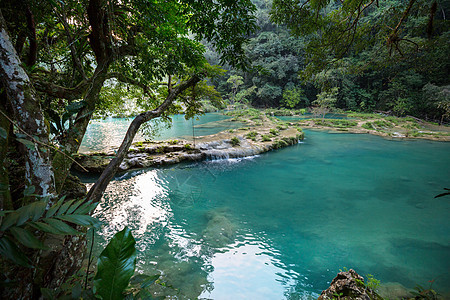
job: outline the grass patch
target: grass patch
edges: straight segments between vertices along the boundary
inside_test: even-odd
[[[279,131],[276,129],[272,129],[274,128],[270,129],[269,133],[273,136],[275,136],[279,135]]]
[[[255,131],[250,131],[252,132],[247,133],[245,137],[249,139],[253,139],[252,140],[259,134]]]
[[[271,136],[269,135],[262,135],[262,141],[265,142],[271,141]]]

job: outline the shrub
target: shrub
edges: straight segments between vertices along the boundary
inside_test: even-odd
[[[232,137],[231,140],[230,140],[233,147],[239,145],[240,143],[240,142],[239,138],[235,137]]]
[[[271,136],[269,135],[262,135],[262,141],[264,142],[271,141]]]
[[[255,137],[259,134],[255,131],[250,131],[252,132],[247,133],[246,138],[251,139],[257,138]]]
[[[270,131],[269,131],[272,136],[276,136],[279,135],[279,131],[275,129],[270,129]]]
[[[180,141],[176,140],[169,140],[168,143],[172,145],[174,145],[178,143]]]
[[[375,129],[372,124],[371,122],[367,122],[363,124],[362,123],[362,128],[368,129],[369,130],[373,130]]]

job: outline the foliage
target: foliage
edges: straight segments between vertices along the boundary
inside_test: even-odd
[[[276,129],[273,128],[269,130],[269,132],[272,136],[276,136],[279,135],[279,131]]]
[[[236,146],[237,146],[241,143],[240,142],[239,138],[235,137],[232,137],[230,140],[231,143],[233,147]]]
[[[271,141],[271,137],[273,136],[265,134],[260,137],[262,137],[262,141],[265,142]]]
[[[418,285],[413,289],[415,290],[411,292],[415,297],[415,299],[419,299],[434,300],[440,299],[439,296],[440,296],[432,287],[434,280],[432,280],[431,282],[430,280],[430,284],[429,288],[423,288],[422,286]]]
[[[258,132],[254,131],[252,131],[246,134],[246,138],[254,140],[252,139],[255,139],[258,134]]]
[[[302,107],[306,107],[309,106],[309,100],[305,95],[303,89],[299,87],[294,87],[289,89],[285,89],[283,93],[283,98],[281,102],[281,105],[288,108]]]
[[[129,229],[126,226],[123,230],[115,234],[113,238],[99,256],[97,267],[97,273],[94,279],[94,291],[104,299],[123,299],[123,293],[135,271],[136,257],[135,241]]]
[[[1,211],[2,218],[0,228],[3,233],[0,239],[0,254],[4,257],[21,266],[30,267],[34,264],[20,249],[20,247],[35,249],[48,249],[39,237],[44,233],[62,235],[76,235],[83,234],[65,222],[85,227],[90,227],[96,225],[98,221],[87,214],[96,208],[98,203],[86,202],[84,199],[65,201],[65,197],[61,197],[56,203],[47,208],[50,204],[48,198],[25,205],[16,210],[8,211]],[[33,194],[35,188],[31,187],[24,192],[24,197],[37,196]],[[39,235],[35,236],[38,231]]]
[[[325,90],[321,92],[321,93],[317,95],[317,99],[312,103],[315,105],[313,109],[313,114],[316,115],[321,115],[323,120],[325,116],[325,115],[333,109],[337,100],[338,88],[334,87],[329,90]]]

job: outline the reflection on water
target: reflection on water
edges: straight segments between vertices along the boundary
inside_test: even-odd
[[[171,289],[155,285],[154,292],[160,295],[173,295],[179,298],[246,299],[300,299],[317,298],[341,267],[354,268],[363,275],[370,273],[383,282],[398,282],[410,288],[418,284],[427,286],[429,280],[436,279],[433,287],[443,293],[450,291],[450,227],[449,220],[450,202],[445,198],[432,198],[447,186],[450,175],[449,144],[425,141],[390,141],[367,135],[335,134],[307,131],[307,140],[302,144],[250,159],[213,161],[126,174],[111,183],[96,214],[105,223],[99,234],[97,247],[101,248],[112,235],[126,225],[132,229],[139,249],[138,270],[147,274],[162,272]]]
[[[192,140],[193,136],[201,136],[214,134],[224,130],[238,128],[244,125],[240,122],[229,122],[230,117],[218,113],[208,113],[194,119],[186,120],[183,115],[177,115],[171,116],[172,122],[168,123],[164,122],[158,118],[149,122],[141,127],[141,129],[135,137],[134,141],[141,141],[146,139],[159,140],[164,140],[178,138]],[[92,120],[89,125],[80,147],[80,152],[99,151],[107,151],[114,147],[119,147],[133,118],[109,118],[99,120]]]

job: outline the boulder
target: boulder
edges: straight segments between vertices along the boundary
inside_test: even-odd
[[[317,300],[340,299],[370,300],[373,299],[382,299],[374,291],[364,285],[364,278],[358,274],[352,268],[348,271],[344,272],[340,272],[332,281],[329,288],[323,291]]]

